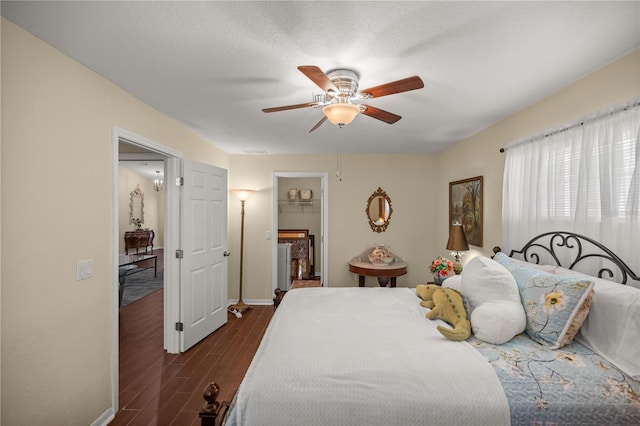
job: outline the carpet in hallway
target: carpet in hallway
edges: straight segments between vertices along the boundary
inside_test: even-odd
[[[163,271],[161,270],[157,272],[157,276],[154,277],[154,268],[149,268],[144,270],[127,275],[124,287],[122,301],[120,306],[123,307],[155,291],[163,288]]]

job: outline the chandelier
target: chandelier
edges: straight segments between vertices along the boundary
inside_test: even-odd
[[[156,178],[154,181],[154,190],[159,192],[160,191],[163,189],[163,181],[161,177],[160,176],[160,172],[158,171],[156,171]]]

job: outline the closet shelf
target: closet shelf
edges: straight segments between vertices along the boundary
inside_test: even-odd
[[[294,208],[297,210],[298,206],[300,209],[303,212],[310,210],[313,210],[314,205],[320,207],[319,199],[301,200],[290,201],[286,199],[279,199],[278,202],[280,212],[284,211],[288,211]]]

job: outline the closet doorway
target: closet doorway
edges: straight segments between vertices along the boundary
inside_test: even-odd
[[[272,273],[272,290],[278,288],[287,289],[282,280],[294,279],[316,280],[327,286],[328,281],[327,250],[328,244],[327,237],[328,223],[327,188],[328,172],[274,172],[273,179],[273,201],[274,211],[273,215],[272,250],[273,256]],[[284,258],[285,252],[280,242],[288,243],[292,245],[291,259]],[[301,250],[301,244],[307,244],[308,254]],[[283,268],[288,263],[290,267],[283,274]]]

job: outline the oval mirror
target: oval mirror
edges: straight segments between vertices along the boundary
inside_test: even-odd
[[[369,223],[373,231],[380,233],[385,231],[388,226],[392,212],[391,201],[387,194],[379,187],[369,198],[367,202],[366,213]]]

